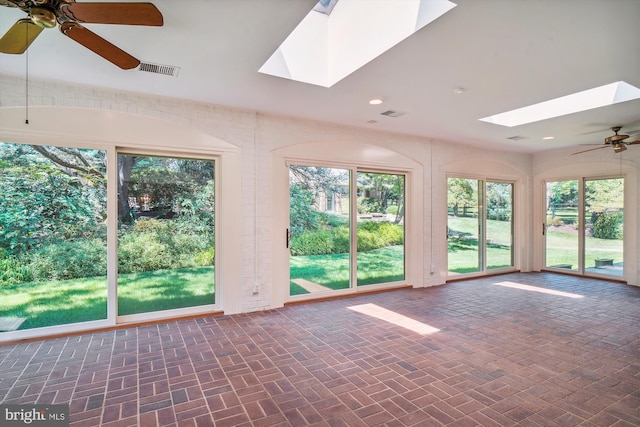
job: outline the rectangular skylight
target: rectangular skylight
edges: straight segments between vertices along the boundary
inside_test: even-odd
[[[511,127],[597,108],[640,98],[640,89],[633,86],[623,81],[613,83],[561,97],[513,110],[479,119],[486,122]]]
[[[450,10],[457,5],[447,0],[336,0],[322,0],[300,23],[260,69],[259,72],[293,80],[326,87],[330,87]],[[333,8],[330,12],[323,4]]]

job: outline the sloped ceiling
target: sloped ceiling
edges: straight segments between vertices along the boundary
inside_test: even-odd
[[[85,26],[145,62],[181,67],[177,78],[131,70],[124,72],[51,28],[43,32],[28,51],[29,78],[54,80],[191,100],[374,129],[397,132],[509,151],[535,152],[577,145],[602,142],[611,132],[609,127],[622,124],[624,133],[640,133],[640,99],[521,126],[508,128],[478,121],[483,117],[621,80],[640,88],[640,0],[453,0],[457,7],[328,89],[257,73],[261,66],[315,4],[315,0],[153,0],[164,16],[163,28],[104,25]],[[25,75],[26,55],[0,55],[0,76]],[[14,8],[0,7],[0,34],[25,14]],[[406,114],[396,118],[379,114],[390,109]],[[386,101],[380,106],[369,106],[368,99],[379,97]],[[525,138],[515,141],[507,139],[514,136]],[[555,136],[554,140],[541,140],[546,136]]]

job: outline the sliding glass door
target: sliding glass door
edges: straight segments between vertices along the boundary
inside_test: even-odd
[[[546,220],[545,229],[546,267],[574,271],[578,271],[580,254],[579,245],[579,206],[580,194],[578,180],[568,180],[566,181],[546,182]]]
[[[214,162],[210,160],[163,157],[135,154],[118,154],[118,315],[126,315],[206,305],[215,303],[215,283],[214,260],[215,255],[214,210]]]
[[[405,248],[404,244],[405,236],[404,218],[405,210],[405,175],[373,172],[357,172],[357,192],[358,196],[357,205],[358,212],[357,229],[357,286],[405,280]]]
[[[547,182],[546,187],[545,262],[547,268],[573,271],[577,273],[614,276],[623,276],[624,179],[620,178],[608,178],[594,179],[586,178],[581,180],[574,180]]]
[[[623,275],[623,231],[624,209],[624,181],[621,177],[611,179],[591,179],[585,180],[584,187],[585,200],[584,204],[585,244],[585,271],[592,273],[619,276]]]
[[[404,244],[405,222],[405,174],[359,171],[355,168],[337,168],[302,165],[291,165],[289,169],[289,225],[287,240],[290,256],[290,296],[342,291],[364,286],[399,282],[405,280],[405,248]]]
[[[450,275],[480,272],[497,269],[514,267],[513,240],[513,183],[469,178],[450,177],[448,181],[448,211],[447,230],[448,252],[448,270]]]
[[[317,167],[301,165],[292,165],[289,170],[289,186],[290,194],[289,201],[290,223],[288,231],[288,242],[290,253],[290,295],[317,293],[346,289],[350,287],[351,222],[350,218],[351,204],[351,173],[349,169]]]

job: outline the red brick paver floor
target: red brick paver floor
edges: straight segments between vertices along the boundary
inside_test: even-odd
[[[640,289],[617,283],[546,273],[520,273],[472,280],[423,289],[407,289],[287,307],[266,312],[201,318],[11,345],[0,346],[0,403],[69,403],[72,426],[351,426],[628,426],[640,426]],[[347,307],[372,304],[439,330],[427,335]]]

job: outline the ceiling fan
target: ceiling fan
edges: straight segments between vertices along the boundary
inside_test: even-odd
[[[27,14],[28,18],[19,19],[0,39],[0,52],[10,54],[22,54],[45,28],[54,28],[57,24],[63,34],[119,67],[123,69],[132,69],[139,65],[140,61],[118,47],[84,27],[83,23],[159,26],[163,26],[163,17],[161,13],[152,3],[134,2],[91,2],[77,3],[73,0],[0,0],[0,6],[19,8]]]
[[[573,153],[573,155],[579,154],[591,151],[609,147],[613,147],[614,153],[619,153],[627,150],[627,145],[633,145],[640,144],[640,136],[635,136],[635,139],[628,141],[624,141],[631,137],[628,135],[622,135],[618,134],[622,127],[620,126],[615,126],[610,129],[616,134],[605,138],[603,144],[593,144],[598,146],[598,147]]]

